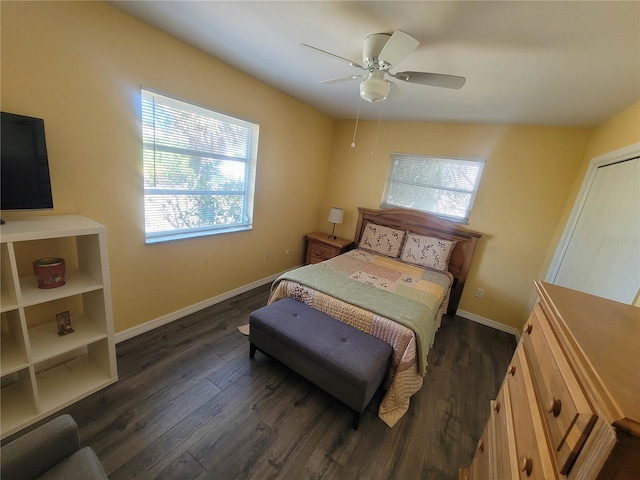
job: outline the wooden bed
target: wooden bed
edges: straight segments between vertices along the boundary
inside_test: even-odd
[[[452,315],[456,313],[476,246],[478,240],[483,234],[462,228],[460,225],[420,211],[396,208],[375,210],[359,207],[359,217],[353,244],[358,246],[365,226],[370,222],[413,232],[422,235],[432,236],[457,241],[449,260],[449,272],[454,276],[454,282],[451,291],[447,313]]]
[[[391,428],[407,411],[411,396],[421,388],[426,370],[426,358],[443,314],[456,312],[477,242],[481,234],[467,230],[456,224],[421,212],[405,209],[385,209],[377,210],[360,208],[355,237],[355,249],[319,264],[305,266],[285,273],[273,283],[269,304],[286,297],[293,298],[345,323],[384,340],[392,346],[393,354],[390,371],[383,385],[387,391],[381,403],[378,415]],[[409,234],[454,242],[448,262],[448,272],[409,262],[405,256],[404,245],[409,242]],[[387,232],[386,227],[394,230],[393,254],[382,253],[365,245],[372,237],[371,232]]]

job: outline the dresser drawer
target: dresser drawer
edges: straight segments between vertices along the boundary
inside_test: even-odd
[[[514,434],[513,416],[511,406],[511,401],[507,382],[505,382],[501,388],[495,401],[491,402],[491,421],[494,425],[493,434],[493,447],[495,448],[494,473],[492,478],[499,479],[517,479],[519,475],[516,462],[517,457]]]
[[[491,466],[491,455],[496,451],[492,446],[492,422],[487,422],[484,430],[476,446],[476,450],[466,478],[468,480],[480,480],[492,478],[496,477],[492,475]]]
[[[315,264],[332,258],[348,251],[354,243],[350,240],[339,238],[332,238],[325,233],[317,232],[306,234],[306,242],[307,244],[305,260],[305,264]]]
[[[517,466],[520,479],[551,479],[556,478],[555,471],[549,450],[548,450],[541,418],[537,408],[535,394],[530,373],[522,345],[516,351],[508,371],[507,378],[513,421]]]
[[[317,243],[313,243],[309,246],[310,250],[311,263],[317,263],[325,260],[330,259],[337,255],[339,249],[325,245]]]
[[[582,390],[578,381],[545,316],[543,309],[538,303],[534,308],[524,329],[523,338],[524,347],[533,377],[533,382],[538,398],[542,416],[558,471],[562,474],[568,473],[595,421],[596,417]]]

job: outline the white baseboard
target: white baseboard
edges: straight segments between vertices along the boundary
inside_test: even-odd
[[[119,343],[179,319],[188,315],[199,311],[271,282],[272,282],[285,272],[281,272],[259,280],[192,305],[126,330],[119,332],[114,335],[115,343]],[[513,335],[515,336],[518,342],[520,338],[520,331],[514,328],[487,318],[476,315],[459,309],[456,314],[467,319]]]
[[[520,337],[520,332],[518,329],[475,314],[458,309],[456,313],[457,315],[467,319],[490,327],[513,335],[516,337],[516,341],[519,341]]]
[[[278,278],[283,272],[259,280],[200,302],[163,316],[136,326],[118,333],[114,334],[115,343],[119,343],[154,329],[211,306],[271,282]]]

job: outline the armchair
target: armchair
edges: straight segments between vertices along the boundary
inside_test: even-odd
[[[94,451],[89,447],[80,448],[78,429],[77,424],[70,415],[62,415],[5,445],[1,449],[1,463],[0,478],[16,480],[53,480],[57,479],[76,480],[107,479],[108,478]]]

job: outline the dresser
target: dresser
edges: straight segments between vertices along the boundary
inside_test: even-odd
[[[315,264],[334,257],[343,253],[351,249],[354,241],[340,238],[329,238],[329,235],[325,233],[315,232],[306,235],[307,246],[306,247],[306,264]]]
[[[522,336],[497,397],[489,406],[489,417],[469,467],[460,469],[459,479],[639,479],[640,472],[640,308],[619,303],[543,282],[536,282],[538,299],[523,329]]]

